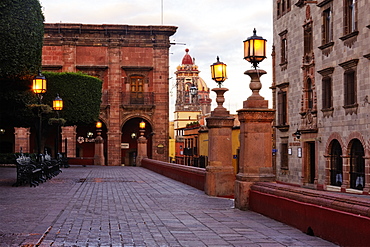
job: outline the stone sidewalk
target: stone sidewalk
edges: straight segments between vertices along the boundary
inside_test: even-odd
[[[63,169],[63,173],[35,188],[26,186],[16,187],[10,186],[15,182],[16,170],[12,167],[0,167],[0,246],[131,246],[192,246],[196,247],[209,246],[258,246],[269,247],[292,246],[336,246],[317,237],[309,236],[291,227],[250,211],[242,211],[233,208],[233,201],[229,199],[209,197],[203,192],[140,167],[128,167],[72,166]]]

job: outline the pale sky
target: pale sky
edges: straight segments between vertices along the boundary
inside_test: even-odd
[[[143,0],[40,0],[46,23],[60,23],[107,24],[150,25],[159,25],[178,26],[177,32],[169,39],[174,43],[183,43],[187,45],[173,45],[170,49],[170,88],[172,92],[170,96],[170,119],[173,119],[174,104],[176,99],[175,76],[176,67],[181,64],[186,48],[190,49],[189,54],[194,59],[200,71],[200,75],[211,89],[218,86],[211,78],[209,66],[215,62],[218,55],[221,61],[227,64],[227,74],[228,78],[222,85],[230,90],[225,93],[225,101],[224,105],[232,114],[242,107],[242,102],[252,94],[249,88],[250,77],[243,73],[253,67],[243,59],[243,41],[253,35],[253,28],[257,29],[257,35],[267,39],[267,58],[258,66],[268,73],[261,77],[262,87],[260,94],[272,104],[271,99],[272,67],[271,52],[273,43],[272,38],[272,0],[266,0]],[[216,105],[215,92],[210,92],[213,100],[212,111]]]

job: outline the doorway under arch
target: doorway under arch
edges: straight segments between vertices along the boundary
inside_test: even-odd
[[[354,189],[363,190],[365,183],[365,168],[364,149],[362,143],[357,139],[355,139],[351,141],[350,150],[350,187]]]
[[[334,139],[331,144],[330,155],[330,184],[334,186],[341,186],[343,182],[343,165],[342,152],[342,148],[338,140]]]
[[[121,145],[121,164],[127,166],[136,166],[137,147],[137,139],[140,135],[140,130],[139,125],[142,120],[146,123],[144,131],[144,136],[148,139],[147,146],[147,150],[148,158],[152,158],[152,137],[151,139],[152,133],[152,127],[149,122],[140,117],[135,117],[137,118],[132,118],[125,122],[122,128]]]

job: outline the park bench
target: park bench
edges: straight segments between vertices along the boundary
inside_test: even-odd
[[[61,159],[52,159],[50,155],[47,154],[45,155],[40,154],[38,161],[32,158],[21,153],[20,155],[16,157],[17,177],[17,181],[12,186],[18,186],[28,184],[35,187],[49,179],[53,177],[58,175],[61,171],[60,169],[62,161]]]

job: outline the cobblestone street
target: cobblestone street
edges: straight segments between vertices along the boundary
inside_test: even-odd
[[[309,236],[291,227],[250,211],[242,211],[233,208],[233,200],[206,196],[203,192],[140,167],[129,167],[71,166],[56,177],[34,188],[26,186],[12,187],[16,177],[16,169],[12,167],[0,167],[0,246],[172,246],[267,246],[271,247],[286,246],[336,246],[317,237]]]

